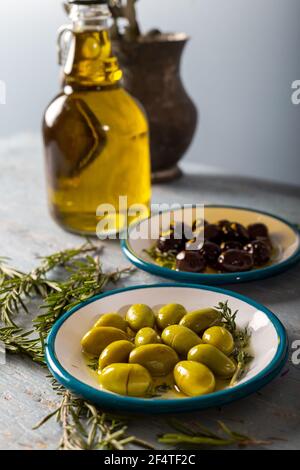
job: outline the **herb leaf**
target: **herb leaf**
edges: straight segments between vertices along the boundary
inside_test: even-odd
[[[247,327],[242,330],[238,330],[236,323],[236,317],[238,313],[238,310],[232,312],[232,311],[228,304],[228,300],[225,302],[219,302],[218,306],[214,307],[220,312],[222,318],[221,323],[232,335],[234,339],[235,344],[235,348],[233,352],[233,356],[237,363],[237,368],[234,375],[231,380],[230,386],[235,386],[238,382],[246,372],[249,364],[253,358],[248,352],[249,345],[251,337],[251,333]]]

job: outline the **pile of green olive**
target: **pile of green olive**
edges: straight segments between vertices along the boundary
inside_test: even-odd
[[[98,358],[98,375],[101,386],[105,389],[118,394],[137,397],[146,397],[153,396],[155,379],[172,376],[172,380],[176,390],[189,397],[202,395],[214,392],[216,387],[216,378],[227,379],[231,378],[236,370],[236,363],[231,356],[235,347],[234,339],[230,332],[222,326],[220,312],[212,308],[201,309],[189,312],[181,304],[169,304],[162,306],[156,314],[149,306],[142,304],[135,304],[128,309],[125,318],[116,313],[104,314],[81,340],[82,352],[89,356]]]

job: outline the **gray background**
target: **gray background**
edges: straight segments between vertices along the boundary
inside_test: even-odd
[[[192,38],[183,61],[183,76],[186,87],[201,111],[201,124],[186,160],[223,168],[233,173],[251,175],[299,184],[300,105],[296,106],[291,103],[291,83],[300,78],[300,0],[139,0],[139,14],[144,30],[157,26],[167,31],[186,31]],[[0,105],[0,138],[25,132],[39,133],[42,111],[58,89],[58,71],[55,53],[56,29],[67,20],[61,8],[61,0],[20,0],[16,2],[0,2],[0,79],[7,82],[7,105]]]

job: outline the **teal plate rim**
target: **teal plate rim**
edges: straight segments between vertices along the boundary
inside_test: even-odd
[[[212,274],[198,273],[192,273],[172,270],[144,260],[135,253],[130,246],[128,238],[121,240],[121,249],[125,255],[134,266],[146,272],[165,278],[180,282],[185,282],[198,284],[217,285],[241,283],[251,281],[255,281],[274,276],[283,272],[295,265],[300,261],[300,242],[296,251],[288,259],[270,266],[246,272]],[[238,209],[256,213],[268,216],[278,220],[288,226],[299,238],[300,232],[297,227],[283,218],[268,212],[251,208],[239,206],[216,204],[204,206],[208,208],[219,208]],[[143,221],[139,221],[131,226],[128,231],[128,235],[132,229]],[[192,207],[192,205],[188,205],[185,207]]]
[[[53,326],[46,341],[45,358],[49,370],[58,381],[69,390],[106,409],[148,414],[149,413],[156,414],[186,412],[225,405],[254,393],[274,379],[280,372],[288,359],[288,340],[285,328],[276,315],[264,306],[245,296],[231,291],[211,286],[175,283],[157,284],[132,286],[111,291],[95,296],[66,312]],[[55,353],[55,339],[60,328],[68,318],[83,307],[100,299],[123,292],[140,289],[151,288],[161,288],[164,287],[189,288],[207,290],[232,296],[249,304],[265,313],[274,326],[278,335],[278,348],[274,357],[270,364],[254,377],[243,383],[232,388],[215,392],[213,394],[197,397],[181,399],[147,399],[122,396],[99,390],[77,379],[64,369]]]

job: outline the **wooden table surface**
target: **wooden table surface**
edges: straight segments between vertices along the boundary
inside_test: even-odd
[[[0,256],[11,256],[13,264],[21,269],[28,269],[34,266],[36,256],[80,244],[81,238],[62,231],[51,219],[48,214],[45,193],[42,150],[38,137],[25,135],[0,141],[0,186],[1,190],[0,209],[1,230],[0,235]],[[0,449],[56,449],[60,436],[60,427],[54,422],[50,422],[38,431],[33,431],[32,427],[43,417],[55,408],[58,400],[49,386],[45,371],[24,358],[8,356],[6,365],[0,366]],[[192,415],[181,415],[181,419],[187,422],[197,420],[212,427],[219,418],[239,432],[262,439],[273,439],[273,443],[265,447],[275,449],[300,449],[300,370],[289,361],[282,375],[257,393],[240,401],[222,408],[199,412]],[[231,204],[261,209],[278,214],[293,223],[300,223],[300,188],[228,175],[221,172],[211,173],[208,168],[192,167],[181,180],[161,186],[154,186],[154,202],[193,203],[197,202]],[[285,273],[263,281],[237,285],[230,285],[226,287],[251,297],[271,309],[280,319],[287,329],[291,340],[300,339],[300,264]],[[156,435],[169,430],[165,417],[134,418],[129,432],[156,444]],[[106,267],[128,266],[128,262],[121,253],[118,243],[107,241],[103,257]],[[122,283],[127,285],[160,282],[159,278],[139,271]]]

